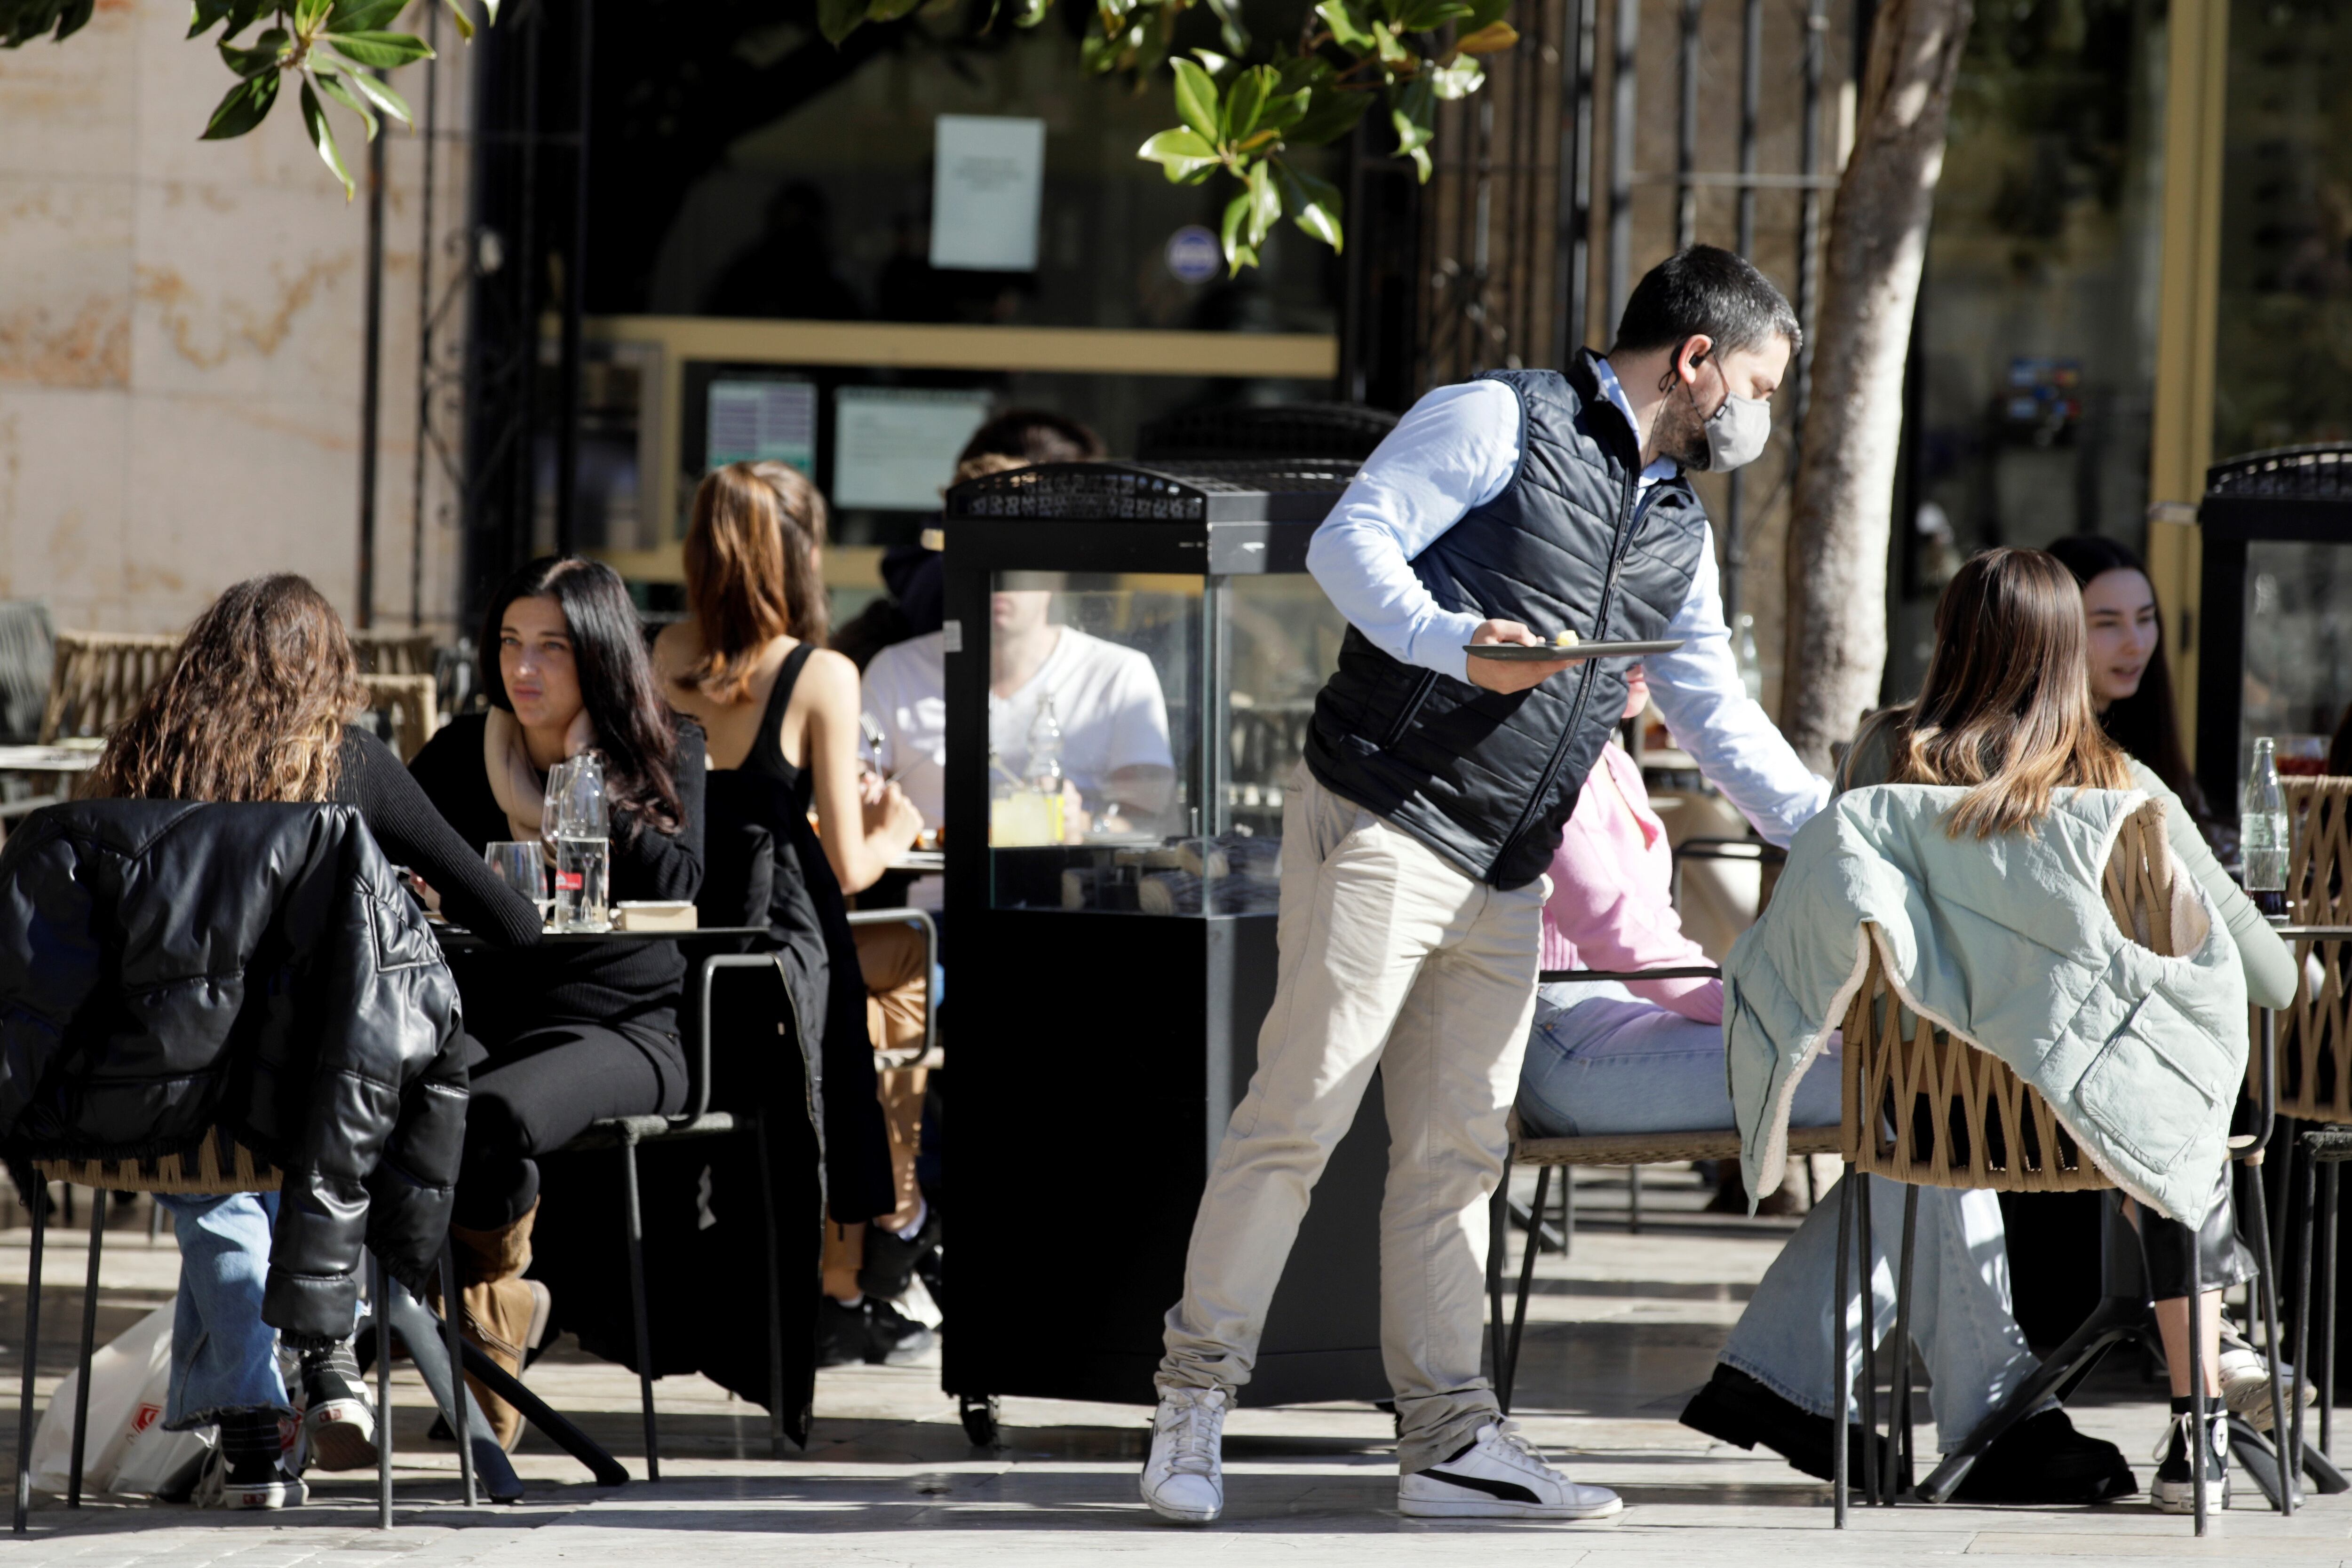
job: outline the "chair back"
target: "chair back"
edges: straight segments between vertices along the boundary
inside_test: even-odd
[[[142,1159],[44,1159],[32,1162],[42,1177],[104,1190],[206,1196],[279,1190],[282,1173],[266,1158],[238,1142],[225,1129],[216,1129],[190,1154],[176,1153]]]
[[[412,760],[439,727],[436,683],[430,674],[363,674],[359,680],[368,695],[364,712],[379,719],[378,729],[387,732],[387,740],[404,765]]]
[[[136,709],[147,692],[163,678],[175,660],[181,639],[178,635],[68,632],[58,634],[47,696],[38,737],[43,745],[68,739],[102,738]]]
[[[16,744],[38,739],[55,665],[55,637],[46,606],[37,600],[0,601],[0,740]]]
[[[422,632],[395,632],[353,629],[347,633],[361,674],[370,675],[433,675],[436,666],[436,642],[432,633]]]
[[[2114,1186],[2080,1150],[2042,1096],[1996,1055],[1955,1039],[1902,1005],[1885,972],[1874,925],[1866,925],[1868,956],[1864,977],[1843,1023],[1843,1154],[1856,1170],[1916,1185],[2021,1192],[2064,1192]],[[2165,956],[2182,956],[2203,943],[2209,929],[2203,910],[2165,838],[2163,804],[2151,800],[2125,820],[2102,879],[2109,913],[2131,938]]]
[[[2347,991],[2346,965],[2352,960],[2352,943],[2337,940],[2305,941],[2294,944],[2300,981],[2295,999],[2277,1017],[2278,1114],[2316,1123],[2352,1124],[2352,991]],[[2286,893],[2290,911],[2298,925],[2352,925],[2352,776],[2293,777],[2282,780],[2291,830]],[[2316,951],[2320,983],[2314,987],[2308,959]]]

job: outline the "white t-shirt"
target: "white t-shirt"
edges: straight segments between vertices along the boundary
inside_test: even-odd
[[[1173,767],[1164,695],[1148,655],[1063,625],[1054,648],[1032,679],[1010,697],[990,696],[990,735],[1002,766],[1017,779],[1027,777],[1029,733],[1048,695],[1063,737],[1062,767],[1065,777],[1077,787],[1089,811],[1101,812],[1106,780],[1120,768],[1139,766]]]
[[[936,632],[881,649],[869,662],[863,678],[863,707],[882,736],[880,754],[874,760],[885,777],[894,776],[929,829],[941,826],[944,817],[944,766],[946,748],[946,705],[944,697],[944,633]]]

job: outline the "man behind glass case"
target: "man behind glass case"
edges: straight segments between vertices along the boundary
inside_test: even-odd
[[[1267,1309],[1316,1182],[1377,1067],[1382,1068],[1391,1158],[1381,1214],[1382,1351],[1399,1416],[1400,1510],[1407,1515],[1588,1520],[1620,1511],[1614,1492],[1571,1482],[1509,1429],[1480,1370],[1487,1205],[1507,1167],[1507,1125],[1536,996],[1546,869],[1585,778],[1624,706],[1626,661],[1469,659],[1465,644],[1677,639],[1679,649],[1644,659],[1663,716],[1701,768],[1770,841],[1783,844],[1828,796],[1744,689],[1721,612],[1710,528],[1684,469],[1731,469],[1758,456],[1769,435],[1769,402],[1801,337],[1787,300],[1752,265],[1725,250],[1696,246],[1661,263],[1634,289],[1607,359],[1583,351],[1566,371],[1499,371],[1424,396],[1374,453],[1312,538],[1308,568],[1350,625],[1284,806],[1277,990],[1258,1043],[1258,1066],[1212,1167],[1191,1239],[1183,1299],[1169,1312],[1144,1499],[1162,1518],[1207,1523],[1222,1512],[1221,1423],[1250,1374]]]

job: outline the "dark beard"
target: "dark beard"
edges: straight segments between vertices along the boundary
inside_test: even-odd
[[[1685,384],[1679,398],[1671,397],[1661,406],[1652,433],[1658,455],[1674,460],[1688,471],[1705,471],[1711,466],[1711,452],[1706,434],[1705,421],[1700,415],[1694,397]]]

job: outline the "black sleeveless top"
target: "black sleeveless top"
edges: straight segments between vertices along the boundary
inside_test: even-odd
[[[806,662],[814,650],[814,643],[803,641],[790,653],[777,674],[751,748],[736,770],[755,773],[772,779],[788,791],[804,815],[813,802],[813,777],[805,767],[795,767],[784,759],[781,747],[781,729],[793,690]]]

